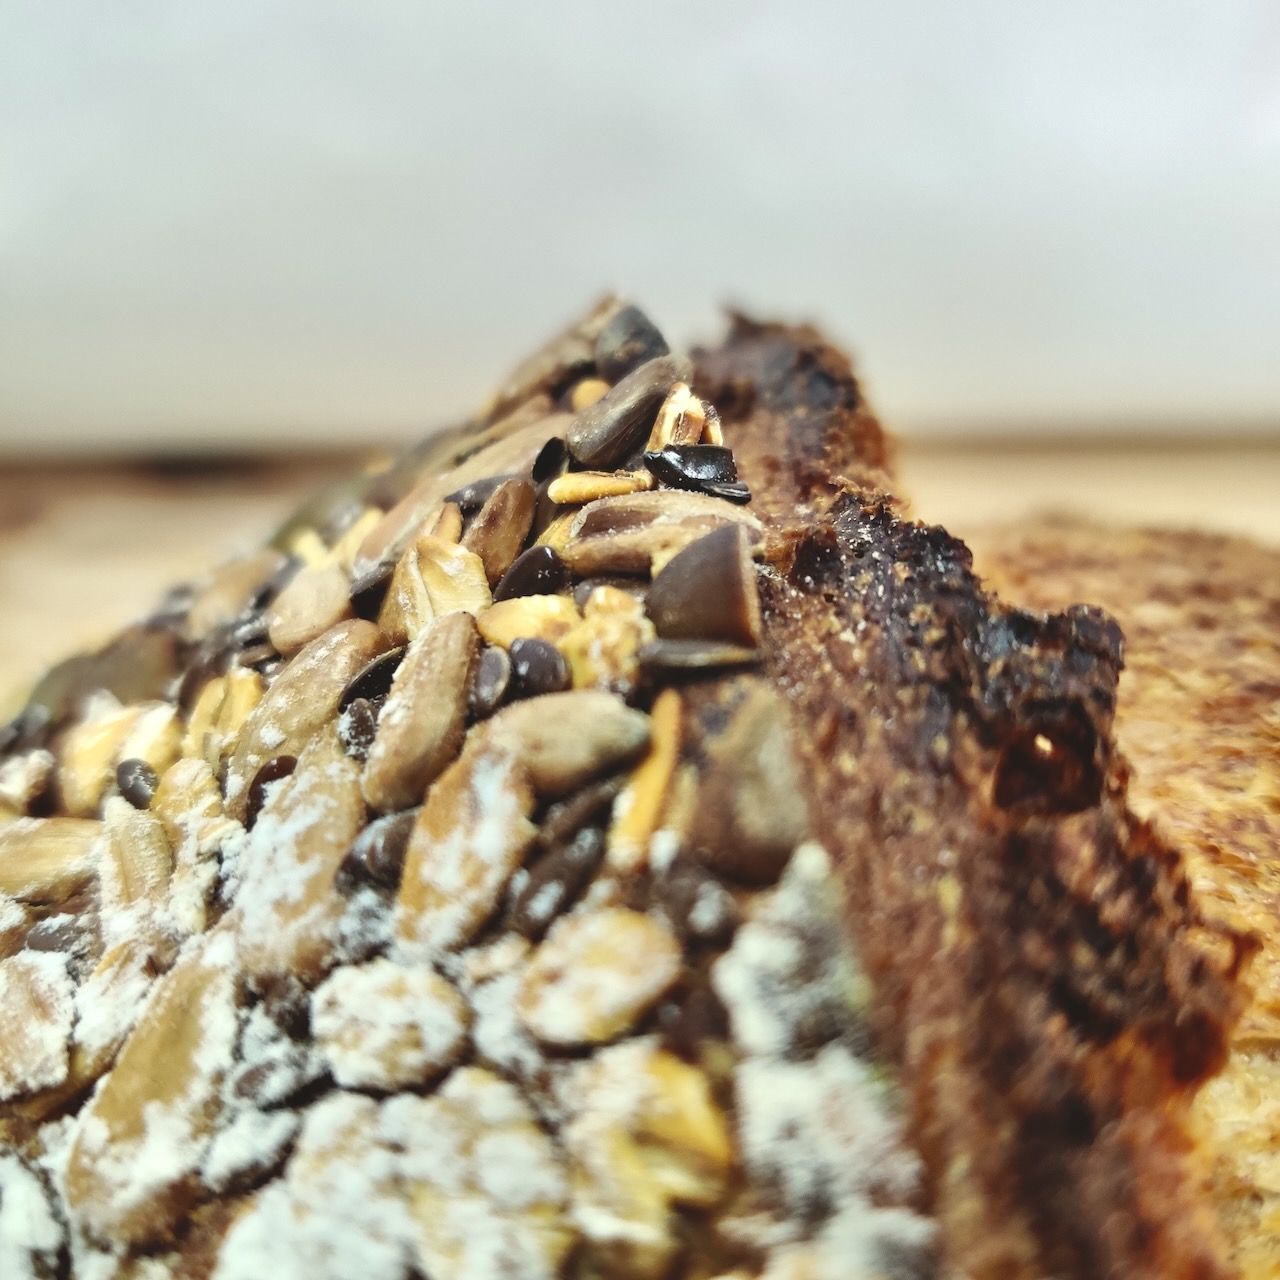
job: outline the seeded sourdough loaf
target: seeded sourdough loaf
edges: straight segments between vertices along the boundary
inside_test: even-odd
[[[263,549],[171,593],[154,615],[102,649],[51,671],[0,744],[0,1273],[9,1276],[489,1280],[827,1280],[855,1277],[1228,1277],[1234,1268],[1203,1181],[1192,1108],[1199,1087],[1221,1070],[1239,1020],[1255,919],[1210,913],[1176,849],[1131,810],[1112,730],[1123,644],[1118,626],[1096,607],[1041,615],[999,604],[974,577],[964,545],[910,519],[892,496],[887,445],[843,358],[811,331],[737,321],[721,347],[680,357],[637,309],[608,300],[518,369],[483,415],[311,503]]]

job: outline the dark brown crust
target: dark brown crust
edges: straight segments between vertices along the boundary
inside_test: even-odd
[[[1203,919],[1178,854],[1127,809],[1125,766],[1112,749],[1112,719],[1123,648],[1119,629],[1105,613],[1084,606],[1047,616],[1008,609],[982,590],[964,545],[941,530],[907,522],[881,490],[888,454],[844,359],[811,331],[737,321],[725,345],[700,357],[697,389],[722,409],[742,472],[771,528],[775,574],[763,594],[770,673],[792,704],[810,774],[816,826],[843,869],[853,928],[874,983],[876,1030],[900,1070],[952,1264],[972,1276],[1226,1277],[1212,1222],[1196,1201],[1184,1112],[1196,1085],[1220,1067],[1240,1002],[1235,979],[1251,947],[1244,937]]]
[[[1155,813],[1160,829],[1177,841],[1206,912],[1239,929],[1256,932],[1263,944],[1247,975],[1253,998],[1234,1032],[1231,1056],[1222,1075],[1197,1097],[1193,1117],[1204,1129],[1212,1158],[1210,1188],[1236,1262],[1248,1277],[1280,1275],[1280,1114],[1259,1101],[1280,1096],[1280,751],[1280,550],[1238,538],[1200,532],[1127,528],[1056,518],[979,531],[973,544],[978,567],[1006,592],[1039,608],[1055,608],[1071,598],[1096,599],[1121,619],[1131,650],[1117,721],[1117,738],[1134,771],[1129,797],[1137,809]]]
[[[705,393],[714,386],[714,403],[726,422],[785,419],[785,426],[740,437],[735,430],[731,442],[738,462],[750,455],[744,472],[755,494],[753,510],[794,514],[796,505],[829,499],[847,481],[862,488],[887,489],[892,458],[891,442],[863,401],[846,356],[826,342],[819,331],[809,326],[789,327],[761,323],[735,313],[729,340],[719,350],[695,352],[697,389]]]

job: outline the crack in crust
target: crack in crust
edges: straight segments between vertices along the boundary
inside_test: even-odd
[[[1242,1002],[1237,980],[1254,940],[1204,919],[1178,853],[1126,807],[1126,764],[1113,748],[1112,721],[1124,647],[1118,626],[1103,611],[1082,605],[1048,616],[1005,607],[982,590],[966,547],[940,529],[909,523],[885,492],[888,451],[846,365],[813,331],[737,321],[724,347],[700,355],[696,388],[714,399],[732,429],[741,473],[758,495],[773,568],[761,596],[771,674],[808,730],[803,742],[818,832],[837,857],[849,896],[851,925],[875,984],[874,1019],[879,1036],[900,1068],[952,1264],[971,1275],[1226,1277],[1214,1224],[1198,1202],[1186,1109],[1197,1085],[1221,1067]]]

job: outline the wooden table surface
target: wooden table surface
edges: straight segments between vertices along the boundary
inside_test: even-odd
[[[356,465],[353,456],[333,456],[169,467],[118,464],[63,467],[0,464],[0,715],[12,709],[13,698],[46,666],[67,653],[96,642],[149,607],[166,586],[262,539],[304,494]],[[904,444],[899,457],[900,489],[911,495],[917,518],[943,524],[962,537],[978,528],[1054,509],[1121,523],[1200,527],[1242,533],[1280,546],[1280,446],[1277,442],[1108,444],[1081,442],[1030,445],[955,443]]]

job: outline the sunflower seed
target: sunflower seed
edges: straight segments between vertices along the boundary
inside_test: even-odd
[[[473,481],[446,495],[445,501],[456,504],[464,515],[473,513],[481,508],[502,485],[519,477],[512,475],[495,475]]]
[[[748,549],[746,532],[737,525],[725,525],[693,542],[675,555],[655,577],[646,597],[646,609],[662,639],[717,641],[750,649],[760,645],[761,621],[754,567]]]
[[[378,721],[377,733],[370,748],[362,779],[362,792],[372,809],[399,810],[420,801],[426,788],[461,749],[471,670],[480,644],[473,617],[456,611],[434,621],[413,641],[398,669]]]
[[[754,883],[769,882],[780,872],[791,852],[808,833],[809,817],[803,780],[792,744],[792,731],[786,706],[779,694],[758,677],[740,677],[720,690],[714,702],[702,709],[698,757],[697,801],[686,836],[688,847],[716,870]]]
[[[649,742],[649,718],[610,693],[592,690],[572,690],[519,701],[501,709],[483,727],[487,739],[513,750],[539,794],[561,796],[634,759]]]
[[[576,416],[566,432],[566,443],[572,456],[584,467],[606,469],[616,465],[644,441],[660,406],[673,384],[687,378],[689,370],[687,361],[664,355],[634,369],[597,402]]]
[[[601,377],[611,382],[616,382],[640,366],[658,357],[667,356],[670,348],[658,329],[640,309],[634,306],[625,306],[616,312],[601,329],[594,348],[595,363]]]
[[[346,573],[340,565],[332,563],[313,567],[304,567],[298,571],[271,604],[265,620],[271,644],[283,655],[289,656],[342,620],[352,616],[349,581]]]
[[[511,566],[524,544],[533,520],[537,498],[534,485],[526,479],[509,479],[498,485],[487,498],[462,538],[462,545],[481,557],[489,583],[496,583]]]
[[[689,640],[659,640],[643,647],[637,655],[643,669],[655,671],[697,671],[711,668],[752,665],[761,661],[761,652],[757,649],[750,649],[717,641]]]
[[[581,615],[571,599],[558,595],[537,594],[519,596],[493,604],[476,617],[482,637],[489,643],[508,648],[517,638],[538,637],[554,643],[581,621]]]
[[[235,817],[244,816],[249,788],[259,767],[275,754],[300,754],[304,745],[337,714],[339,700],[349,680],[386,646],[377,629],[367,621],[355,620],[342,623],[304,648],[280,673],[242,726],[227,767],[227,808]]]

